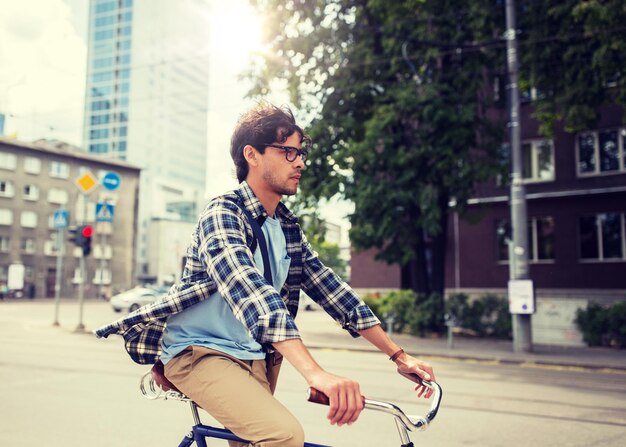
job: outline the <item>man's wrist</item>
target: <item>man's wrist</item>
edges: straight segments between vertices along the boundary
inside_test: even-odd
[[[396,363],[398,359],[404,355],[405,355],[405,353],[404,349],[400,347],[400,348],[393,353],[389,358],[392,362]]]

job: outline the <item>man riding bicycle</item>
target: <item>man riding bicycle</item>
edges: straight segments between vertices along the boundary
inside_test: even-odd
[[[282,358],[286,358],[312,387],[321,391],[331,399],[328,417],[331,424],[350,424],[357,420],[364,405],[357,381],[330,373],[320,366],[303,343],[294,320],[301,289],[354,337],[362,336],[390,358],[401,372],[416,374],[426,381],[435,381],[431,366],[407,354],[389,338],[370,309],[338,275],[323,265],[302,232],[296,218],[281,201],[282,197],[296,194],[305,165],[310,139],[298,125],[290,109],[261,103],[241,117],[232,135],[230,152],[240,184],[237,189],[212,200],[202,213],[192,236],[181,281],[171,289],[167,296],[96,332],[101,338],[113,333],[123,334],[129,354],[140,363],[154,362],[158,357],[165,365],[165,375],[176,387],[240,438],[247,439],[255,446],[303,446],[304,431],[293,415],[273,396]],[[430,397],[431,390],[418,384],[418,396]],[[257,223],[263,234],[254,234]]]

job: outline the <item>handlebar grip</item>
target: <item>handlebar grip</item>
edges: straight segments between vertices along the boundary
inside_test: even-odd
[[[424,380],[418,375],[414,373],[408,373],[404,372],[397,368],[397,372],[401,375],[409,380],[421,385],[422,384],[424,384]]]
[[[310,387],[308,390],[308,399],[307,399],[309,402],[316,403],[324,405],[330,405],[330,401],[328,397],[322,392],[314,388]]]

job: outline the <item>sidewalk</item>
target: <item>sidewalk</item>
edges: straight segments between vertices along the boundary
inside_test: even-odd
[[[513,353],[512,341],[478,339],[455,336],[453,340],[453,349],[448,348],[448,338],[423,338],[402,334],[392,334],[393,339],[411,354],[424,357],[437,357],[450,359],[541,367],[579,368],[626,374],[626,350],[604,348],[572,347],[534,345],[532,353]],[[299,312],[296,322],[308,347],[320,349],[344,349],[348,350],[377,351],[373,346],[361,338],[354,339],[336,324],[321,310]]]

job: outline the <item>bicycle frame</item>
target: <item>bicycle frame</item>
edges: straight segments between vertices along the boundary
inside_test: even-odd
[[[249,441],[245,441],[226,429],[209,426],[201,422],[197,404],[176,389],[165,377],[162,370],[162,364],[159,368],[158,363],[153,369],[145,373],[141,378],[140,387],[141,392],[147,399],[168,399],[189,402],[195,424],[191,428],[190,432],[183,438],[178,447],[189,447],[195,442],[197,447],[207,447],[206,438],[214,438],[245,443]],[[408,416],[398,407],[388,402],[364,399],[364,405],[366,409],[384,412],[393,415],[402,444],[401,447],[414,447],[409,436],[409,432],[427,429],[430,422],[436,417],[442,396],[442,389],[437,383],[422,381],[416,376],[401,374],[411,380],[422,383],[434,391],[430,411],[423,417],[414,417]],[[315,389],[310,388],[308,399],[311,402],[328,405],[329,401],[327,396]],[[303,447],[332,447],[327,445],[305,442]]]

